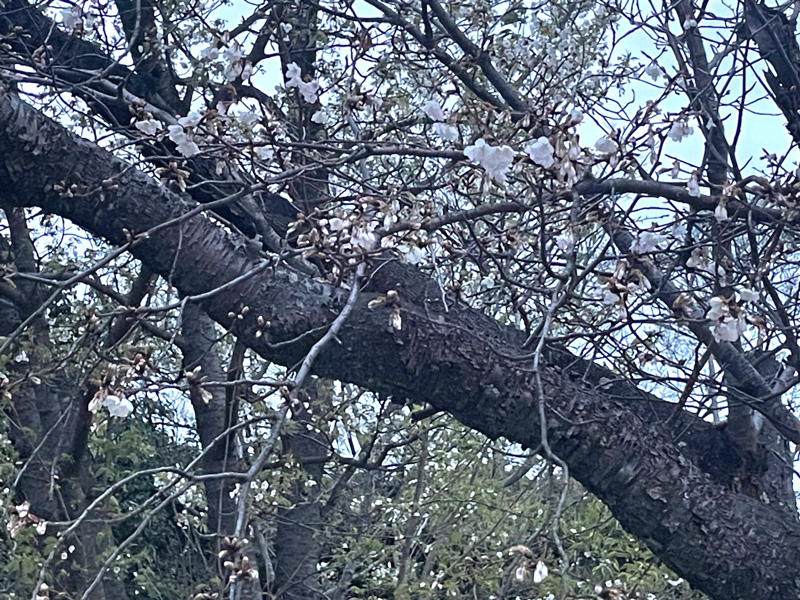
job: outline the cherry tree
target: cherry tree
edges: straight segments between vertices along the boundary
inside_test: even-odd
[[[2,245],[2,385],[7,434],[21,466],[14,471],[9,531],[52,535],[36,571],[33,597],[47,598],[57,562],[74,535],[82,540],[66,592],[85,598],[127,594],[113,567],[162,507],[202,487],[206,528],[215,536],[222,590],[233,598],[259,596],[265,584],[285,598],[346,597],[357,567],[348,562],[327,591],[319,571],[323,543],[306,532],[329,519],[349,484],[367,495],[367,473],[426,438],[442,412],[510,450],[540,456],[561,485],[551,504],[548,560],[515,546],[512,577],[568,581],[577,568],[564,546],[561,519],[571,477],[600,499],[622,526],[693,587],[716,599],[800,597],[800,527],[793,483],[800,432],[794,390],[800,368],[797,235],[800,51],[795,34],[796,5],[743,0],[735,5],[559,2],[269,2],[255,6],[120,0],[36,4],[23,0],[2,0],[0,15],[0,198],[5,217]],[[102,473],[104,440],[138,409],[164,415],[180,395],[191,408],[200,452],[167,467],[134,464],[127,475]],[[279,455],[297,461],[270,542],[255,525],[259,491]],[[138,528],[117,540],[108,527],[119,516],[109,503],[119,489],[158,474]],[[346,457],[339,434],[345,397],[352,422],[405,420],[361,438]],[[400,550],[397,597],[407,597],[413,547]],[[427,579],[434,558],[422,561],[422,583],[445,598],[447,573]],[[427,524],[418,510],[403,535],[420,538]],[[327,486],[323,464],[335,454],[341,470]],[[420,456],[415,507],[423,500],[424,460]]]

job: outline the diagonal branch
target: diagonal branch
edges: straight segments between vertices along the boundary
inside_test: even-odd
[[[441,24],[443,29],[470,59],[474,60],[488,80],[513,110],[523,113],[529,112],[530,108],[515,89],[509,84],[508,80],[497,71],[492,62],[488,53],[482,50],[473,43],[469,39],[437,0],[427,0],[434,14]]]
[[[800,50],[795,33],[796,23],[788,19],[780,9],[771,8],[756,0],[744,0],[744,22],[740,30],[745,36],[753,39],[756,43],[760,56],[773,68],[771,73],[768,69],[764,74],[767,82],[774,96],[775,101],[787,120],[787,129],[796,144],[800,144],[800,68]]]

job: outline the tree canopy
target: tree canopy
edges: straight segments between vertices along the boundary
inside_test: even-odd
[[[144,0],[46,2],[0,0],[0,405],[0,468],[7,563],[0,575],[0,595],[113,600],[132,598],[529,598],[800,599],[800,525],[794,488],[800,430],[795,388],[800,380],[800,216],[800,48],[796,35],[797,4],[607,1],[271,0],[263,3]]]

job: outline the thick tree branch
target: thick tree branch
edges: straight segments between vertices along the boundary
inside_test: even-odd
[[[134,138],[139,134],[130,126],[131,104],[143,104],[166,124],[175,124],[174,116],[187,113],[188,108],[177,95],[168,67],[156,58],[148,58],[132,70],[119,63],[93,43],[64,32],[54,22],[26,0],[6,0],[4,11],[0,12],[0,31],[20,56],[31,56],[45,46],[53,47],[44,66],[29,58],[27,65],[48,74],[47,84],[59,89],[64,89],[87,102],[98,116],[112,128]],[[218,208],[219,214],[249,236],[261,235],[266,247],[273,251],[280,250],[280,237],[298,214],[292,205],[279,195],[263,193],[239,198],[236,203]],[[223,173],[218,173],[218,162],[198,155],[188,161],[191,183],[215,182],[211,185],[193,186],[192,195],[198,202],[212,202],[224,196],[238,192],[248,185],[248,177],[226,166]],[[174,144],[165,139],[160,145],[143,145],[143,152],[158,166],[169,166],[163,157],[175,154]],[[128,20],[129,35],[133,35],[137,22],[134,14]]]
[[[773,69],[764,71],[765,78],[774,96],[775,102],[787,119],[787,129],[796,144],[800,144],[800,65],[800,50],[795,33],[796,23],[788,19],[780,9],[767,7],[764,3],[753,0],[744,0],[744,22],[739,30],[741,34],[754,40],[761,56]]]

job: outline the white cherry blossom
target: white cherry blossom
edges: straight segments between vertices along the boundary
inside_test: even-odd
[[[605,154],[612,154],[617,151],[617,147],[616,143],[607,136],[602,136],[595,144],[595,149],[599,152]]]
[[[134,122],[134,127],[138,130],[149,136],[153,136],[157,134],[164,126],[158,121],[153,119],[145,119]]]
[[[96,393],[93,397],[88,406],[88,410],[92,413],[99,411],[103,404],[104,396],[100,393]]]
[[[373,232],[374,228],[372,225],[365,225],[354,228],[352,231],[350,241],[350,246],[355,249],[366,251],[372,251],[377,245],[378,240],[377,235]]]
[[[654,81],[658,80],[661,75],[661,70],[655,62],[652,62],[644,69],[644,73],[648,76]]]
[[[759,298],[759,293],[755,290],[748,288],[743,288],[739,290],[740,297],[742,302],[746,303],[750,303],[757,302]]]
[[[287,67],[286,72],[286,76],[287,84],[293,80],[297,80],[301,78],[301,71],[299,67],[296,63],[290,63]]]
[[[480,138],[474,144],[469,146],[464,149],[464,153],[471,161],[481,165],[492,179],[501,184],[506,184],[506,174],[512,163],[516,153],[509,147],[505,145],[501,146],[492,146],[486,143],[484,139]]]
[[[603,293],[602,303],[609,306],[614,306],[618,317],[623,318],[625,317],[627,313],[624,300],[621,295],[616,293],[610,289],[605,289]]]
[[[128,417],[133,410],[133,406],[130,401],[123,397],[112,395],[108,395],[103,402],[103,406],[106,407],[111,417]]]
[[[179,124],[184,127],[195,127],[202,121],[203,116],[194,110],[187,115],[178,119]]]
[[[168,136],[170,140],[177,144],[183,141],[186,137],[186,132],[181,125],[174,124],[168,127]]]
[[[546,137],[542,136],[536,140],[525,145],[524,150],[534,163],[546,168],[550,167],[555,163],[554,154],[554,148]]]
[[[457,141],[459,138],[459,131],[457,127],[443,123],[438,122],[433,124],[433,131],[437,136],[446,141]]]
[[[228,61],[232,63],[237,61],[241,59],[244,55],[243,51],[240,44],[234,40],[225,48],[223,52],[224,58]]]
[[[687,184],[687,191],[689,195],[695,197],[699,197],[701,194],[699,183],[696,174],[693,174]]]
[[[350,225],[349,221],[336,217],[332,217],[334,218],[329,219],[327,224],[330,231],[335,232],[346,230]]]
[[[320,85],[315,80],[310,82],[302,82],[297,85],[301,95],[306,102],[311,104],[315,103],[318,99],[320,91]]]
[[[169,125],[168,132],[169,139],[175,143],[180,154],[186,157],[194,156],[200,152],[198,145],[193,140],[192,135],[186,132],[182,125]]]
[[[190,138],[188,137],[181,142],[177,144],[177,149],[181,155],[188,158],[200,153],[200,147]]]
[[[415,265],[420,264],[427,256],[426,252],[419,247],[402,244],[397,247],[401,253],[404,261],[408,264]]]
[[[238,121],[245,125],[247,127],[251,127],[257,123],[261,121],[261,116],[253,111],[247,111],[240,112],[237,116]]]
[[[673,122],[668,133],[668,137],[673,141],[677,142],[681,142],[683,138],[690,136],[694,130],[685,120],[678,120]]]
[[[213,61],[219,58],[219,52],[218,48],[214,45],[210,45],[203,50],[200,55],[200,59],[203,61]]]
[[[312,122],[325,125],[328,122],[329,118],[328,114],[325,110],[321,109],[313,114],[311,118]]]
[[[542,560],[538,561],[533,574],[533,580],[535,584],[540,584],[548,575],[548,569]]]
[[[713,275],[721,277],[725,277],[725,271],[722,265],[714,265],[709,259],[706,248],[695,248],[686,262],[686,266],[689,268],[695,268]]]
[[[734,316],[731,312],[731,308],[727,299],[722,297],[716,296],[709,299],[709,309],[705,315],[711,322],[711,332],[717,342],[722,341],[736,342],[739,338],[746,328],[746,322],[743,315]]]
[[[445,115],[441,106],[436,100],[430,100],[422,105],[421,109],[424,114],[434,121],[444,121]]]
[[[686,266],[689,268],[698,268],[702,270],[706,270],[708,263],[708,258],[706,254],[705,248],[700,247],[693,250],[689,258],[686,262]]]
[[[296,87],[305,101],[311,104],[315,103],[319,99],[320,87],[319,83],[315,81],[307,82],[303,81],[301,71],[296,63],[291,63],[287,65],[286,74],[286,89]]]
[[[729,316],[713,324],[712,329],[712,333],[716,341],[723,341],[737,342],[739,338],[746,328],[746,323],[742,317],[734,318]]]
[[[709,300],[709,309],[706,315],[706,317],[712,320],[722,319],[729,312],[728,305],[724,298],[720,297],[714,297]]]
[[[631,247],[632,253],[640,255],[650,253],[658,250],[658,245],[666,240],[665,236],[652,233],[652,232],[645,231],[639,233]]]

